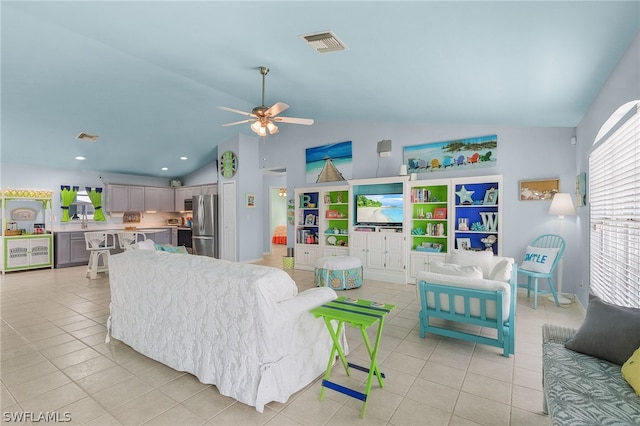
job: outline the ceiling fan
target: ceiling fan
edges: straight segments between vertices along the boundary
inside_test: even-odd
[[[240,114],[251,117],[249,119],[223,124],[223,126],[230,126],[245,123],[252,123],[250,127],[254,132],[260,136],[266,136],[267,132],[274,134],[278,132],[278,128],[275,122],[284,123],[308,125],[312,125],[315,121],[311,119],[288,117],[278,117],[276,116],[290,107],[288,105],[279,101],[270,107],[265,107],[265,78],[269,71],[268,67],[258,67],[262,77],[262,105],[254,108],[251,113],[246,112],[231,108],[221,106],[219,108],[223,110]]]

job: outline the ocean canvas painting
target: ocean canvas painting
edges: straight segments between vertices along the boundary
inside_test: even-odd
[[[403,160],[407,167],[408,173],[420,173],[444,171],[448,169],[468,169],[490,167],[495,167],[497,163],[497,135],[489,135],[487,136],[477,137],[430,143],[404,147],[403,152],[404,156]]]
[[[351,180],[353,167],[352,162],[352,141],[346,141],[306,149],[306,183],[314,183]]]

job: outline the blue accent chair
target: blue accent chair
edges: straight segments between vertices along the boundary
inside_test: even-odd
[[[517,268],[512,258],[493,256],[494,264],[505,258],[509,263],[508,281],[499,281],[492,277],[482,278],[473,278],[462,276],[445,275],[428,271],[419,271],[417,289],[421,309],[419,313],[420,327],[419,333],[422,338],[428,333],[502,348],[504,358],[515,353],[515,324],[516,318]],[[495,337],[490,334],[477,332],[481,329],[494,329]],[[465,331],[465,325],[477,326]]]
[[[530,297],[532,282],[534,295],[533,308],[537,310],[537,301],[538,295],[542,295],[552,293],[556,306],[560,306],[555,288],[554,287],[553,276],[565,250],[566,244],[564,238],[559,235],[553,234],[545,234],[536,238],[530,245],[531,247],[546,248],[555,248],[559,249],[558,253],[548,273],[537,272],[528,270],[521,265],[518,268],[518,273],[527,277],[527,284],[519,284],[518,287],[527,289],[527,298]],[[538,283],[539,279],[548,279],[549,290],[539,290]]]

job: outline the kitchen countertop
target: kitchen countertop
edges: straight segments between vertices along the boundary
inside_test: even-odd
[[[113,232],[126,231],[123,226],[116,227],[108,226],[101,227],[82,229],[73,229],[55,230],[54,233],[64,233],[85,232],[108,231]],[[150,226],[148,227],[137,227],[136,232],[145,232],[154,233],[166,231],[177,227],[173,226]]]

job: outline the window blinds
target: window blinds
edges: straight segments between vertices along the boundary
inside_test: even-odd
[[[640,308],[640,115],[638,110],[640,104],[636,104],[598,144],[589,157],[590,245],[590,288],[591,292],[609,302],[619,305]]]

